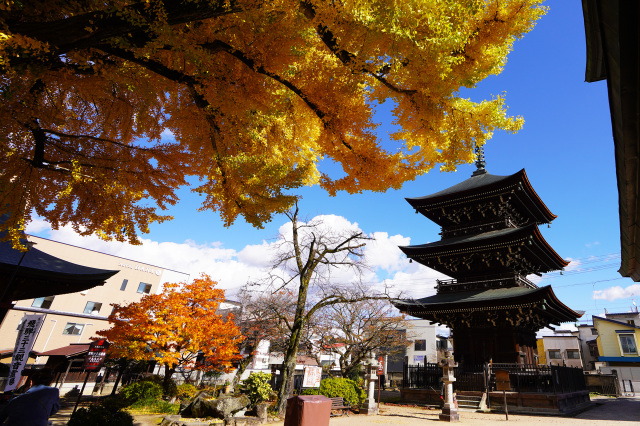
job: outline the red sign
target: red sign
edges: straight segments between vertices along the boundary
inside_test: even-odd
[[[99,370],[103,366],[106,355],[107,350],[109,346],[109,342],[105,339],[101,339],[92,342],[89,349],[84,361],[83,369],[87,371],[94,371]]]
[[[378,362],[377,375],[379,376],[384,375],[384,359],[382,356],[378,358]]]

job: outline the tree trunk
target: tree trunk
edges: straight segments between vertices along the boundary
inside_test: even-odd
[[[304,327],[307,321],[305,314],[305,309],[308,289],[310,281],[307,276],[301,276],[298,298],[295,316],[291,331],[291,335],[283,364],[282,373],[282,384],[278,393],[277,412],[279,416],[285,413],[287,400],[292,393],[293,387],[293,378],[297,361],[297,354]],[[294,227],[294,233],[296,232]]]
[[[292,330],[292,334],[283,363],[281,371],[282,379],[282,383],[278,393],[277,411],[279,415],[285,414],[287,400],[293,392],[293,382],[295,371],[295,367],[297,363],[297,357],[298,347],[301,335],[302,328],[304,324],[301,320],[301,325],[294,324],[294,329]]]
[[[164,365],[165,369],[165,373],[163,383],[163,392],[164,396],[172,396],[168,394],[169,388],[170,382],[171,384],[171,379],[176,369],[175,367],[172,368],[167,364]]]
[[[230,385],[231,392],[234,392],[236,387],[240,381],[242,375],[246,370],[247,366],[253,361],[254,357],[253,353],[245,358],[240,362],[235,376]]]

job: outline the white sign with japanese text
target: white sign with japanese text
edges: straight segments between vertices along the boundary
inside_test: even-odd
[[[28,359],[35,340],[44,321],[44,315],[26,315],[23,319],[22,323],[20,327],[14,350],[9,374],[4,391],[6,392],[14,390],[20,381],[21,374]]]
[[[322,376],[322,367],[310,366],[306,366],[304,369],[303,385],[301,386],[304,388],[316,388],[320,387],[321,380]]]

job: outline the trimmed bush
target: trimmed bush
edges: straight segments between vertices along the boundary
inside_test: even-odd
[[[119,395],[126,400],[127,404],[130,405],[141,400],[158,399],[162,398],[163,390],[161,385],[152,381],[139,381],[125,386],[120,389]]]
[[[244,382],[245,392],[253,406],[268,399],[272,393],[272,389],[269,383],[271,376],[269,373],[259,372],[252,372]]]
[[[128,413],[120,410],[114,411],[111,409],[100,404],[93,404],[88,407],[79,409],[71,415],[69,422],[66,424],[69,426],[134,426],[133,417]]]
[[[182,400],[185,399],[190,399],[194,397],[197,391],[197,388],[193,385],[188,383],[184,383],[182,384],[177,386],[177,397]]]
[[[330,398],[337,397],[343,397],[345,401],[351,405],[358,405],[362,400],[366,399],[366,394],[364,390],[360,388],[355,381],[345,378],[329,378],[322,380],[322,381],[319,389],[307,389],[303,391],[303,394],[308,395],[323,395]]]

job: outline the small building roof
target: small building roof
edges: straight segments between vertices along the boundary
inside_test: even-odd
[[[89,343],[76,343],[70,345],[44,352],[40,353],[39,356],[65,356],[66,358],[70,358],[87,353],[89,351],[90,345]]]

